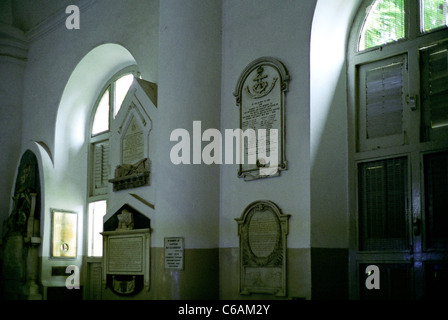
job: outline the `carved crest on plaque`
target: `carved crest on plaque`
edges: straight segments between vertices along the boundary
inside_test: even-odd
[[[273,294],[279,296],[286,296],[286,251],[287,247],[286,238],[288,231],[288,223],[289,215],[283,214],[276,204],[270,201],[256,201],[249,205],[244,211],[240,219],[236,219],[238,226],[238,232],[240,239],[240,294],[263,293]]]
[[[253,85],[251,89],[249,85],[246,86],[246,92],[254,99],[258,99],[263,97],[267,95],[271,92],[275,85],[278,79],[278,77],[274,77],[271,79],[266,79],[270,77],[269,76],[264,74],[264,70],[263,66],[259,66],[257,69],[257,75],[251,80],[256,83],[254,84]]]

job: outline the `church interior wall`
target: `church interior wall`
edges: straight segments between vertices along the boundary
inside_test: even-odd
[[[138,66],[143,79],[156,83],[158,87],[157,122],[153,123],[152,138],[157,141],[152,154],[151,185],[132,191],[154,205],[154,209],[148,209],[151,220],[151,276],[149,292],[142,292],[134,299],[263,299],[271,297],[255,294],[248,296],[239,294],[239,240],[236,220],[250,203],[259,200],[273,200],[290,217],[287,241],[287,295],[281,299],[325,297],[326,288],[321,277],[329,273],[321,264],[333,258],[339,262],[337,270],[343,275],[346,271],[348,240],[347,157],[345,77],[345,37],[358,1],[286,0],[281,3],[273,0],[171,1],[82,1],[80,30],[67,30],[63,19],[49,27],[42,26],[28,33],[31,38],[26,66],[13,71],[19,92],[10,91],[14,83],[1,84],[0,93],[12,92],[10,108],[23,105],[23,113],[2,112],[1,131],[12,138],[6,142],[12,156],[1,160],[0,167],[15,167],[21,155],[31,144],[40,156],[43,172],[43,235],[41,253],[41,280],[44,287],[65,287],[65,277],[51,275],[52,266],[66,266],[67,262],[50,258],[51,208],[77,211],[80,218],[78,258],[69,262],[82,267],[87,251],[84,242],[86,228],[88,127],[92,105],[107,79],[124,66],[134,64]],[[239,112],[233,93],[241,72],[251,61],[264,56],[274,57],[284,63],[291,77],[286,98],[286,135],[288,168],[280,176],[253,181],[238,178],[236,164],[208,165],[203,164],[175,165],[170,161],[170,151],[175,143],[169,140],[173,129],[183,128],[192,133],[193,121],[201,121],[202,129],[215,128],[222,131],[239,127]],[[185,241],[185,270],[164,269],[163,241],[165,237],[183,237]],[[6,196],[0,199],[3,221],[10,210],[10,197],[15,177],[9,172]],[[329,34],[324,31],[330,22],[328,16],[337,8],[345,12],[338,19],[339,27]],[[128,191],[110,192],[110,208],[130,199]],[[331,38],[338,51],[326,48],[317,55],[320,45]],[[120,299],[107,289],[102,292],[105,299]],[[21,126],[20,134],[11,136],[10,131]],[[344,279],[330,284],[333,289],[344,283]],[[315,53],[325,64],[313,59]],[[326,179],[330,174],[332,178],[331,186]],[[19,85],[23,75],[23,91]]]
[[[349,233],[348,178],[350,171],[348,165],[348,145],[346,57],[348,34],[355,14],[360,3],[358,0],[344,1],[328,1],[318,1],[314,15],[311,34],[310,57],[310,141],[311,146],[310,157],[311,161],[310,174],[311,231],[312,295],[313,299],[335,299],[347,298]]]
[[[238,127],[239,112],[233,93],[240,73],[251,61],[264,56],[271,56],[283,62],[288,70],[291,78],[286,96],[286,158],[288,162],[288,170],[281,172],[281,176],[252,181],[245,181],[237,176],[237,165],[221,165],[220,247],[221,255],[227,263],[221,265],[221,275],[222,296],[226,298],[238,298],[238,282],[235,278],[229,283],[229,279],[238,266],[238,236],[235,219],[240,217],[246,206],[256,200],[270,200],[276,203],[285,214],[291,214],[288,238],[289,279],[288,284],[289,292],[287,297],[310,297],[310,278],[311,274],[310,261],[310,158],[309,97],[309,61],[311,24],[315,5],[315,1],[285,1],[280,5],[271,1],[225,1],[223,5],[223,75],[221,107],[221,125],[223,129]]]

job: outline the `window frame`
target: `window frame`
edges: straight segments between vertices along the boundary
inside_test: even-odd
[[[357,91],[358,89],[359,100],[364,97],[367,101],[367,95],[364,90],[368,83],[364,81],[362,75],[367,76],[368,71],[376,70],[394,65],[401,65],[402,73],[402,95],[401,99],[402,105],[402,131],[392,134],[368,138],[368,127],[367,114],[368,114],[366,101],[359,102],[360,105],[358,109],[357,116],[358,129],[357,136],[357,147],[359,151],[368,150],[372,150],[378,147],[388,147],[396,145],[404,144],[406,139],[406,134],[409,124],[409,113],[406,106],[406,98],[408,94],[408,79],[407,56],[405,53],[380,60],[358,65],[358,71],[359,76]]]
[[[422,115],[421,93],[423,89],[421,85],[421,50],[448,40],[448,27],[436,29],[423,33],[420,28],[420,0],[405,0],[405,20],[406,26],[404,39],[359,51],[358,46],[362,28],[366,17],[366,8],[373,4],[374,0],[365,0],[360,5],[349,32],[346,52],[347,88],[347,117],[349,208],[349,254],[350,258],[349,269],[349,296],[359,300],[362,283],[359,283],[360,275],[359,265],[363,263],[379,264],[384,263],[411,263],[413,283],[421,283],[425,277],[425,264],[441,261],[448,261],[448,250],[441,250],[437,252],[426,248],[425,230],[426,216],[424,199],[425,195],[425,183],[423,158],[425,154],[448,150],[448,139],[442,140],[424,141],[421,136],[422,126],[420,122]],[[401,157],[406,156],[408,160],[408,178],[407,221],[412,251],[390,251],[386,252],[372,251],[360,251],[359,240],[360,217],[359,206],[359,171],[358,167],[360,163]],[[358,90],[359,84],[359,66],[395,57],[402,55],[407,55],[408,91],[406,110],[409,116],[409,127],[406,144],[375,148],[367,148],[363,150],[359,148],[359,103],[360,95]],[[424,297],[424,287],[414,286],[414,297]],[[416,263],[414,258],[421,259]]]
[[[446,25],[440,26],[436,28],[431,29],[427,31],[424,30],[424,11],[421,6],[419,6],[420,12],[420,16],[419,18],[422,23],[420,25],[420,30],[421,34],[426,34],[437,31],[447,29],[448,27],[448,22]],[[419,1],[419,5],[422,4],[422,1]],[[448,7],[448,4],[447,5]]]
[[[359,222],[362,220],[361,213],[361,192],[362,194],[360,183],[361,178],[360,175],[361,172],[360,167],[363,165],[376,162],[386,162],[390,160],[394,160],[405,159],[406,171],[404,175],[403,174],[405,190],[404,198],[408,198],[411,191],[410,184],[411,174],[409,169],[410,155],[408,154],[400,154],[384,157],[374,158],[357,162],[356,164],[357,180],[356,184],[357,188],[357,210],[358,214],[357,233],[357,250],[361,254],[384,254],[385,250],[383,249],[376,249],[370,250],[366,249],[362,249],[361,236],[362,232],[361,228],[367,228]],[[405,228],[405,235],[403,238],[407,243],[407,248],[399,248],[391,250],[387,250],[387,252],[405,253],[409,253],[413,244],[411,235],[412,225],[410,219],[408,219],[409,213],[409,202],[405,200],[405,218],[404,216],[405,224],[403,227]]]
[[[115,82],[122,77],[128,74],[134,74],[135,77],[140,77],[140,73],[138,69],[137,65],[131,65],[124,68],[115,73],[105,84],[100,91],[95,101],[90,117],[89,132],[89,136],[91,140],[98,136],[105,134],[110,132],[110,125],[114,118],[114,111],[115,103],[114,99],[115,95]],[[97,109],[100,102],[103,96],[110,86],[109,101],[109,129],[105,131],[100,132],[96,134],[92,134],[93,124]]]
[[[405,10],[410,11],[406,15],[406,19],[408,27],[407,36],[405,39],[395,42],[371,48],[361,51],[357,50],[360,32],[364,21],[365,15],[361,14],[376,0],[368,0],[361,3],[355,18],[349,35],[349,39],[347,49],[347,80],[348,123],[349,145],[349,150],[356,150],[353,155],[357,159],[362,159],[364,156],[359,147],[359,135],[357,131],[359,127],[359,116],[357,108],[359,96],[356,88],[359,86],[359,66],[370,63],[401,55],[407,55],[407,69],[409,79],[419,79],[416,81],[408,81],[408,91],[406,99],[408,103],[408,107],[405,106],[405,111],[409,113],[409,126],[412,127],[416,123],[420,123],[422,108],[421,98],[420,67],[421,50],[430,46],[437,45],[448,40],[448,28],[434,30],[431,32],[421,33],[419,27],[419,0],[413,0],[405,1]],[[403,146],[405,153],[410,145],[421,143],[421,126],[418,130],[410,130],[406,131],[408,143]],[[376,152],[381,153],[385,148],[377,150],[364,150],[366,157],[369,157],[369,153]],[[427,141],[428,145],[441,145],[442,148],[447,143],[440,143],[433,141]],[[416,110],[410,111],[409,109],[413,107],[412,102],[414,98]]]
[[[370,14],[376,0],[374,0],[370,2],[368,1],[364,1],[362,5],[363,10],[365,10],[366,14],[364,20],[363,18],[359,27],[357,46],[357,51],[362,52],[373,50],[377,49],[383,46],[404,41],[408,38],[408,32],[410,23],[408,17],[409,15],[407,9],[406,11],[407,5],[407,0],[404,0],[404,11],[405,15],[404,24],[404,37],[399,39],[395,41],[390,41],[383,44],[378,45],[366,48],[362,50],[359,49],[360,42],[362,37],[362,32],[365,25],[367,21],[367,19]]]
[[[110,129],[111,125],[114,120],[115,98],[115,82],[122,77],[129,74],[133,74],[136,77],[141,77],[138,66],[134,64],[123,68],[113,74],[105,83],[99,92],[91,111],[88,128],[88,149],[87,160],[88,164],[87,191],[87,198],[86,209],[87,215],[86,220],[87,224],[86,228],[87,234],[85,238],[87,251],[86,250],[87,257],[96,257],[89,254],[93,251],[91,242],[92,236],[89,232],[95,228],[89,224],[91,223],[91,219],[89,211],[90,204],[99,201],[106,201],[106,208],[108,207],[111,187],[107,186],[105,193],[99,194],[94,194],[95,167],[94,163],[95,159],[95,154],[94,149],[96,144],[107,143],[109,146],[109,153],[110,151],[110,138],[111,134]],[[94,121],[98,106],[103,96],[109,89],[109,123],[108,130],[94,134],[92,133]],[[109,164],[109,174],[111,169]]]

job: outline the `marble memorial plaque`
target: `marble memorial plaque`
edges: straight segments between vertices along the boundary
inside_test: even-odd
[[[184,266],[184,239],[180,237],[170,237],[164,239],[165,263],[165,269],[170,269],[183,270]]]
[[[277,296],[286,296],[286,238],[288,231],[288,223],[289,215],[282,214],[277,205],[270,201],[256,201],[248,206],[244,211],[240,219],[236,219],[238,226],[238,231],[240,239],[240,294],[260,293],[273,294]]]
[[[248,241],[249,247],[253,254],[257,257],[261,257],[265,258],[269,256],[274,251],[279,240],[280,234],[277,221],[273,215],[268,211],[257,211],[253,214],[249,223],[248,232]]]
[[[152,119],[156,117],[157,103],[157,85],[139,78],[135,78],[131,86],[128,91],[120,109],[111,125],[110,148],[110,160],[111,166],[115,168],[114,175],[108,181],[113,184],[113,192],[148,186],[150,185],[150,177],[151,165],[150,154],[154,153],[153,148],[149,145],[153,145],[154,138],[149,136],[152,129]]]
[[[287,162],[285,156],[285,94],[288,87],[289,75],[283,64],[276,59],[265,57],[256,60],[247,66],[240,77],[234,93],[237,103],[240,107],[240,120],[242,151],[238,175],[246,180],[250,180],[272,176],[278,176],[281,170],[287,170]],[[255,135],[255,139],[248,138],[251,130]]]
[[[136,236],[118,236],[109,238],[109,258],[107,267],[109,272],[142,272],[144,263],[143,258],[143,250],[144,242],[143,235]]]
[[[119,131],[121,135],[121,164],[115,167],[114,179],[109,179],[109,182],[113,183],[113,190],[117,191],[149,185],[150,165],[150,160],[145,155],[145,147],[147,143],[147,134],[144,129],[145,125],[145,120],[140,115],[135,104],[131,104],[127,111],[125,119],[122,126]]]
[[[113,277],[117,275],[134,276],[144,276],[144,286],[149,290],[150,252],[150,229],[118,229],[114,231],[105,231],[101,233],[103,236],[103,264],[104,264],[102,281],[106,288],[108,275]]]
[[[143,130],[135,117],[133,117],[124,135],[122,143],[122,164],[133,164],[145,158],[144,151],[144,134]]]

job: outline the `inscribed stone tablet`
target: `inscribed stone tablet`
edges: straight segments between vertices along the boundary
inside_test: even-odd
[[[269,290],[281,288],[283,274],[282,276],[282,268],[271,268],[273,267],[265,268],[251,268],[249,267],[245,269],[245,285],[249,287],[255,287],[260,288],[264,287]]]
[[[130,236],[126,237],[109,237],[109,251],[108,272],[143,272],[143,256],[144,240],[142,236],[135,236],[133,237]]]
[[[239,176],[246,180],[250,180],[279,175],[281,170],[287,170],[287,162],[285,156],[285,93],[288,87],[289,75],[283,64],[274,58],[264,57],[254,61],[247,66],[239,78],[234,94],[240,107],[240,120],[242,151],[239,170]]]
[[[278,149],[279,139],[278,133],[282,130],[281,124],[281,93],[279,77],[279,73],[272,67],[266,65],[258,68],[251,73],[246,80],[242,94],[241,113],[241,128],[244,132],[248,129],[253,129],[257,135],[256,146],[253,141],[249,141],[247,145],[244,149],[244,158],[243,170],[258,169],[257,165],[257,161],[263,163],[267,160],[260,158],[262,154],[269,155],[274,154],[279,155]],[[276,139],[270,139],[270,132],[277,132]],[[265,137],[260,136],[260,129],[266,130]],[[255,152],[255,162],[250,160]],[[278,165],[280,159],[276,160]]]
[[[252,252],[256,257],[260,257],[265,258],[269,256],[274,250],[279,239],[280,234],[277,221],[273,214],[269,211],[259,211],[254,213],[250,221],[248,232],[249,246]]]
[[[270,201],[256,201],[247,206],[240,218],[236,219],[238,223],[238,232],[240,239],[240,294],[263,293],[268,293],[280,296],[286,296],[286,250],[287,248],[286,237],[288,230],[288,222],[289,216],[282,213],[276,204]]]
[[[134,164],[141,160],[145,157],[144,154],[144,140],[143,131],[140,125],[135,117],[133,117],[129,125],[123,138],[122,145],[122,164]]]

